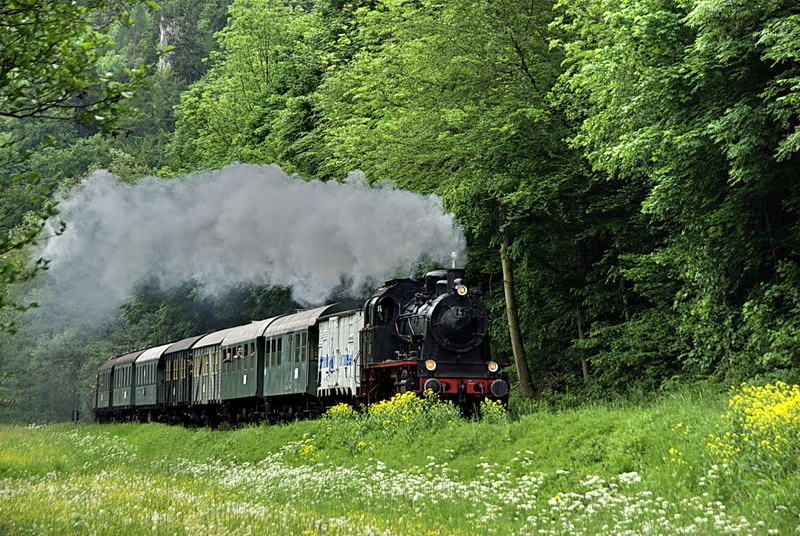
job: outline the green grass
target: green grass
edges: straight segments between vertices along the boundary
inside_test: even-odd
[[[445,408],[406,412],[389,404],[382,414],[219,431],[150,424],[19,426],[0,426],[0,534],[336,534],[426,534],[430,535],[517,534],[796,534],[800,509],[800,478],[793,472],[774,480],[747,470],[748,459],[736,460],[735,469],[720,469],[706,447],[707,435],[721,432],[727,396],[707,393],[668,395],[635,404],[620,401],[562,409],[543,404],[531,406],[528,413],[488,422],[462,420]]]

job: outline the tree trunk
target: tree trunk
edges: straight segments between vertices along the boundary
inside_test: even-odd
[[[500,254],[502,263],[503,281],[509,330],[513,354],[519,378],[521,395],[525,398],[533,398],[533,388],[521,336],[516,306],[512,267],[512,261],[508,253],[510,242],[508,238],[504,236],[500,249]]]
[[[584,381],[588,381],[589,377],[589,365],[587,359],[583,356],[580,357],[581,361],[582,373]],[[577,324],[578,336],[581,341],[585,339],[583,328],[583,315],[579,311]]]

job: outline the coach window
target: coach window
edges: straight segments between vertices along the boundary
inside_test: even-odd
[[[295,334],[295,362],[299,362],[305,358],[305,354],[307,339],[307,332]]]
[[[282,340],[283,342],[283,337],[279,337],[277,340],[277,365],[280,366],[282,362],[282,357],[283,347]]]

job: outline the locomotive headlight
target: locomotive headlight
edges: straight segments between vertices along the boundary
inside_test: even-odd
[[[436,369],[437,363],[433,360],[428,360],[425,362],[425,366],[428,371],[432,371]]]
[[[456,290],[457,294],[461,296],[465,296],[468,292],[468,288],[464,285],[460,284],[456,286]]]
[[[498,364],[494,361],[490,361],[487,363],[487,367],[490,372],[496,372],[499,368]]]

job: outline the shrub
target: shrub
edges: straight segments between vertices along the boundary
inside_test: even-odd
[[[480,415],[482,421],[491,424],[503,424],[509,422],[508,410],[506,408],[501,402],[496,400],[484,399],[480,404]]]
[[[740,460],[749,468],[771,478],[777,473],[788,475],[800,468],[800,386],[778,382],[761,386],[755,386],[744,383],[732,391],[728,404],[728,410],[723,416],[727,429],[719,435],[712,434],[708,436],[707,448],[715,462],[723,464],[734,464]]]
[[[450,423],[461,419],[460,411],[451,402],[442,400],[429,390],[421,397],[411,392],[396,395],[389,399],[368,406],[360,413],[344,403],[329,409],[323,416],[324,428],[319,436],[321,444],[342,446],[353,454],[368,451],[379,441],[386,441],[398,437],[408,441],[428,432],[435,432]]]

